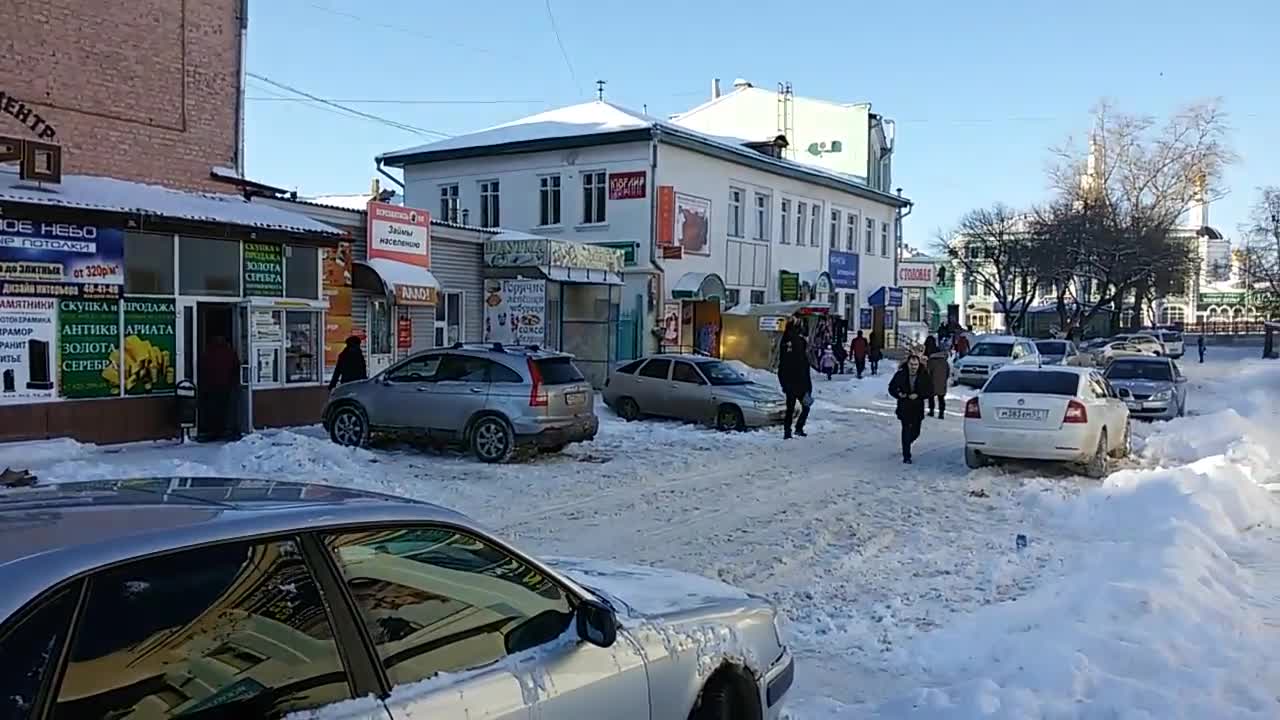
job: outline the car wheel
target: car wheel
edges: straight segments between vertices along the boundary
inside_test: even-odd
[[[500,463],[509,460],[515,449],[514,435],[509,425],[501,418],[489,416],[476,421],[471,430],[470,437],[470,447],[477,459],[487,463]]]
[[[1123,438],[1121,444],[1112,452],[1112,456],[1118,459],[1126,458],[1130,455],[1131,449],[1131,428],[1130,423],[1126,422],[1123,433]]]
[[[637,420],[641,418],[641,412],[639,407],[635,400],[629,397],[623,397],[618,400],[617,405],[617,414],[623,419],[629,422]]]
[[[986,466],[989,461],[981,452],[971,448],[966,447],[964,452],[966,466],[971,469],[978,469]]]
[[[742,412],[738,407],[726,404],[720,406],[717,411],[716,428],[722,431],[733,431],[745,429],[745,423]]]
[[[369,440],[369,427],[365,414],[358,408],[351,405],[337,409],[330,420],[330,435],[333,442],[340,445],[352,447],[363,447]]]
[[[726,675],[721,673],[712,677],[701,694],[698,703],[690,714],[689,720],[739,720],[745,717],[750,717],[750,708],[744,706],[739,692],[735,690],[732,680]]]
[[[1105,427],[1100,433],[1098,444],[1093,455],[1085,465],[1084,470],[1084,474],[1088,477],[1095,479],[1100,479],[1106,476],[1108,468],[1108,459],[1109,455],[1107,442],[1108,438]]]

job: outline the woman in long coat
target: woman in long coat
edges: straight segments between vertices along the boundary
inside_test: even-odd
[[[926,339],[925,352],[927,359],[926,367],[932,383],[932,392],[928,397],[929,416],[933,418],[936,405],[938,419],[945,417],[945,399],[948,388],[950,376],[950,367],[948,359],[949,352],[940,349],[934,337],[930,336]]]

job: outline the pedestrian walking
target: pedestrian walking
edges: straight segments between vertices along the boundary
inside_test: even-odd
[[[863,335],[863,330],[857,330],[855,338],[851,341],[850,348],[850,353],[853,358],[857,378],[862,379],[865,368],[868,352],[868,344],[867,340]]]
[[[950,374],[949,354],[947,350],[940,348],[936,342],[931,337],[926,339],[925,347],[926,359],[926,369],[930,377],[932,385],[932,391],[928,397],[928,409],[930,417],[934,415],[936,400],[937,416],[941,420],[945,415],[945,400],[949,384]]]
[[[952,348],[955,352],[958,359],[965,357],[969,350],[969,341],[967,336],[963,331],[958,331],[952,344]]]
[[[830,381],[836,369],[837,364],[834,352],[829,343],[823,350],[819,360],[819,370],[825,374],[828,381]]]
[[[846,370],[847,352],[843,342],[838,339],[833,345],[833,352],[835,357],[837,369],[837,374],[845,374]]]
[[[903,463],[912,464],[911,446],[919,436],[924,415],[925,398],[933,391],[930,378],[919,357],[913,354],[908,356],[890,381],[889,394],[897,400],[896,415],[901,425],[901,442]]]
[[[871,375],[875,377],[878,373],[878,366],[883,356],[883,343],[880,332],[873,331],[870,338],[868,357],[870,364]]]
[[[347,338],[345,347],[339,354],[329,385],[331,392],[338,384],[367,379],[366,362],[360,347],[361,341],[359,337],[354,335]]]
[[[806,436],[804,429],[812,403],[812,383],[807,348],[807,342],[800,332],[798,324],[788,324],[783,336],[779,362],[778,375],[781,388],[786,397],[784,438],[792,438],[794,417],[794,434],[802,437]],[[801,407],[798,417],[794,416],[797,402]]]
[[[1197,342],[1197,347],[1200,364],[1204,364],[1206,348],[1204,334],[1199,334]]]

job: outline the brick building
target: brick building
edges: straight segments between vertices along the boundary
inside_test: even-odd
[[[193,190],[227,191],[229,186],[211,179],[212,167],[241,168],[243,47],[246,29],[244,0],[2,0],[0,31],[0,136],[21,136],[55,142],[65,149],[63,173],[108,176]]]

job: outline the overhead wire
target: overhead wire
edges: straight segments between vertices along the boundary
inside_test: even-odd
[[[288,92],[304,97],[316,103],[343,111],[354,116],[381,123],[387,126],[424,136],[436,136],[442,138],[453,137],[449,134],[400,122],[352,108],[267,77],[250,71],[245,74],[251,78]]]
[[[564,62],[570,74],[570,76],[580,96],[583,94],[583,89],[576,75],[576,73],[570,60],[560,34],[551,5],[551,0],[545,0],[545,6],[547,15],[557,44]]]

